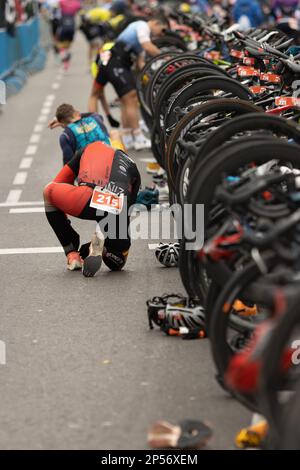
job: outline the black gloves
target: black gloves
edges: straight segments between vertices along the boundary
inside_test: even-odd
[[[115,128],[119,128],[120,127],[120,123],[109,114],[108,116],[107,114],[107,118],[111,126]]]

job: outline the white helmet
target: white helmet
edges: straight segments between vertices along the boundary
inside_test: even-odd
[[[176,305],[168,304],[165,311],[165,319],[170,326],[174,328],[181,328],[185,327],[189,330],[192,330],[196,328],[203,328],[205,324],[205,316],[204,307],[197,305],[189,305],[189,302],[187,300],[186,305]]]
[[[174,243],[160,243],[158,247],[157,247],[155,251],[155,255],[157,259],[160,263],[166,267],[174,267],[178,266],[180,244],[178,242]]]

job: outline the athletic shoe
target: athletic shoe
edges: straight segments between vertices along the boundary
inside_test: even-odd
[[[140,128],[144,133],[148,134],[149,132],[149,130],[146,124],[143,119],[140,119],[139,123],[140,127]]]
[[[65,72],[68,71],[68,70],[70,66],[70,60],[64,60],[63,65],[64,70]]]
[[[241,301],[240,300],[236,300],[234,303],[233,308],[235,312],[241,316],[243,316],[248,317],[257,315],[258,311],[256,306],[248,306]]]
[[[162,199],[168,199],[169,197],[169,189],[168,184],[164,182],[159,185],[156,186],[159,192],[159,198]]]
[[[112,271],[121,271],[125,265],[127,260],[129,250],[124,251],[119,253],[114,253],[108,252],[105,247],[103,254],[103,260],[107,267]]]
[[[101,266],[102,262],[102,256],[104,245],[104,239],[100,237],[97,233],[94,233],[92,237],[91,242],[89,249],[89,255],[85,259],[83,263],[82,270],[84,277],[93,277],[99,270]]]
[[[151,147],[151,141],[144,136],[143,134],[139,134],[138,136],[134,136],[134,150],[139,151],[139,150],[150,149]]]
[[[167,174],[165,170],[162,168],[160,166],[156,173],[153,173],[152,179],[153,177],[153,181],[159,183],[163,181],[167,181]]]
[[[127,134],[123,134],[122,137],[123,142],[125,147],[127,151],[130,150],[134,149],[134,141],[132,136]]]
[[[268,424],[266,420],[262,420],[246,428],[244,428],[236,435],[235,440],[236,446],[241,449],[254,448],[260,448],[267,435],[269,428]]]
[[[71,251],[67,256],[67,266],[68,270],[72,271],[82,269],[82,261],[79,252],[75,251]]]
[[[150,174],[158,174],[161,168],[159,164],[155,162],[151,162],[147,164],[146,169],[147,173]]]
[[[133,140],[132,143],[125,145],[124,144],[126,151],[127,152],[131,150],[134,150],[135,148]]]

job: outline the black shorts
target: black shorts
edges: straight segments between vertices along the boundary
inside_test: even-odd
[[[55,36],[60,23],[58,19],[57,18],[53,18],[50,22],[52,35]]]
[[[106,66],[100,65],[98,74],[95,81],[99,85],[104,86],[108,83],[112,84],[117,94],[120,98],[122,97],[131,91],[136,89],[136,79],[131,69],[124,66],[122,62],[119,57],[113,55]]]
[[[96,39],[101,39],[102,36],[103,38],[104,32],[104,28],[100,25],[88,23],[84,23],[80,28],[82,32],[85,36],[88,42],[92,42]]]
[[[75,34],[75,21],[73,17],[69,17],[65,16],[61,20],[56,32],[57,38],[59,42],[66,42],[64,41],[72,42]]]

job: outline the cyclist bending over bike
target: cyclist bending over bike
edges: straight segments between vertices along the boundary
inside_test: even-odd
[[[169,22],[164,15],[160,14],[155,16],[148,21],[139,20],[132,23],[118,36],[115,43],[111,44],[110,49],[106,46],[104,53],[100,55],[100,65],[98,74],[92,88],[89,103],[89,112],[97,112],[98,106],[98,100],[99,98],[106,109],[104,90],[105,85],[110,82],[113,86],[120,99],[121,103],[122,124],[124,131],[124,143],[127,149],[134,148],[136,151],[144,148],[150,148],[151,145],[149,140],[145,138],[139,126],[139,110],[136,89],[136,79],[131,68],[135,61],[139,69],[144,65],[144,53],[153,56],[160,54],[161,50],[152,43],[151,36],[156,37],[163,36],[166,30],[169,26]]]

